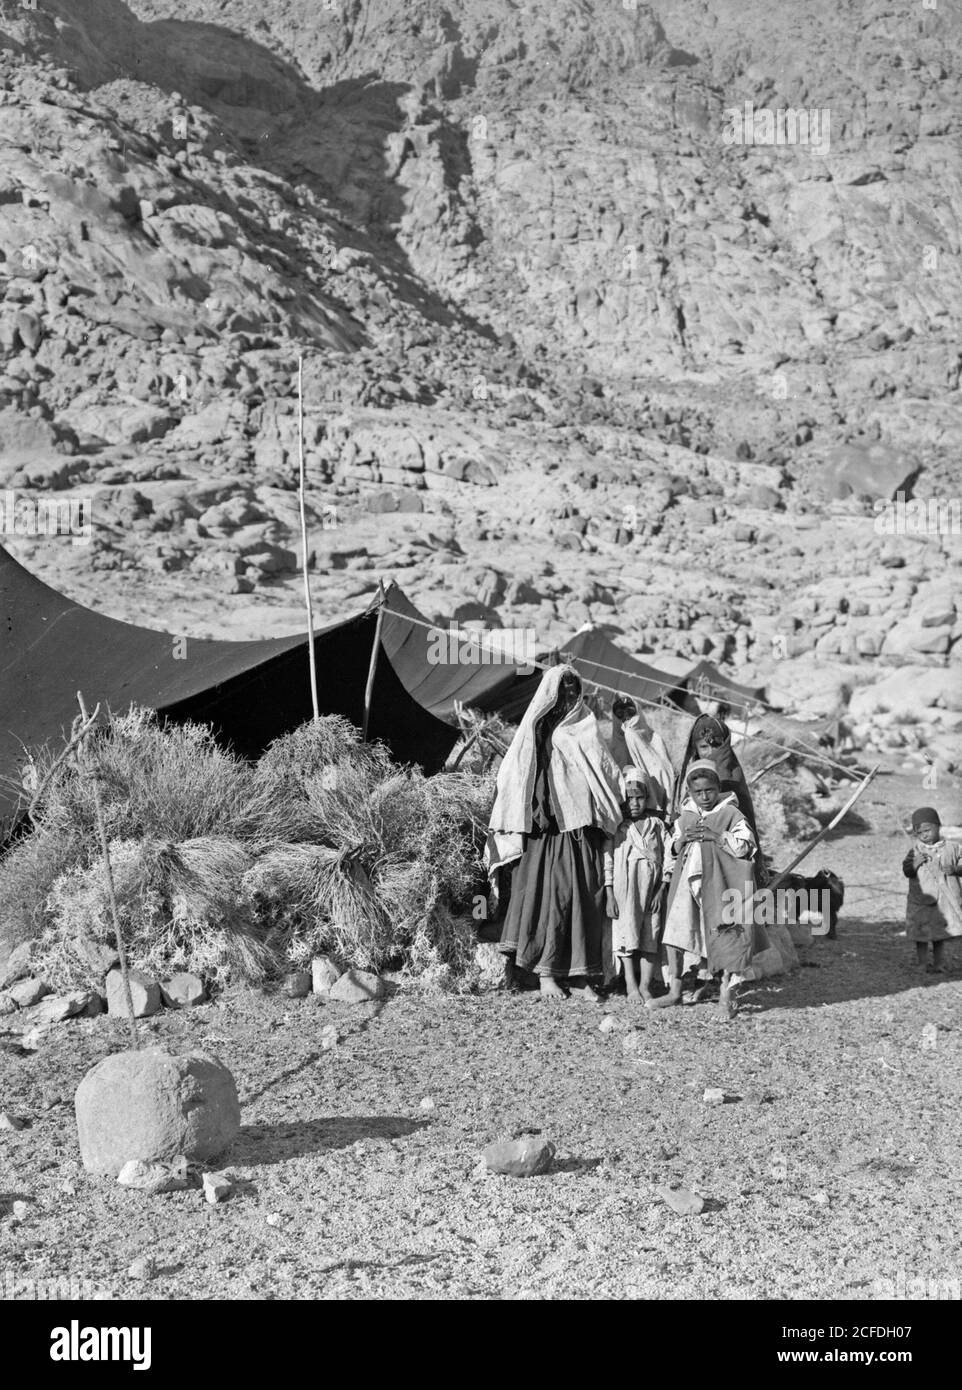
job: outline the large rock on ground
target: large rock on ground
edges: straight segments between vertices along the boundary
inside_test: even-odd
[[[327,956],[321,956],[312,959],[312,981],[313,993],[328,995],[332,988],[343,973],[333,961]]]
[[[384,994],[384,983],[376,974],[353,969],[343,974],[330,989],[329,996],[331,1000],[355,1004],[381,999]]]
[[[158,1012],[161,1007],[161,995],[159,985],[139,970],[130,970],[129,975],[134,1017],[146,1017]],[[106,979],[106,990],[109,1014],[113,1016],[128,1017],[128,1012],[123,982],[123,975],[119,969],[111,970]]]
[[[206,995],[206,988],[203,980],[197,975],[187,972],[176,973],[161,988],[161,995],[166,1008],[189,1008],[204,1002]]]
[[[9,953],[0,971],[0,989],[6,989],[29,974],[31,951],[31,942],[22,942]]]
[[[552,1142],[535,1137],[525,1137],[517,1140],[500,1140],[486,1146],[483,1157],[486,1168],[492,1173],[516,1177],[526,1177],[544,1174],[550,1170],[556,1151]]]
[[[221,1154],[235,1138],[240,1125],[240,1109],[233,1075],[216,1057],[198,1050],[175,1056],[157,1048],[111,1054],[86,1074],[77,1091],[75,1105],[81,1156],[87,1171],[114,1176],[131,1160],[138,1159],[148,1163],[169,1162],[182,1154],[191,1161],[206,1162]]]

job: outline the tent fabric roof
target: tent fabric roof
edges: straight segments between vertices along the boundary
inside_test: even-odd
[[[765,686],[750,687],[740,684],[731,679],[710,662],[704,659],[694,660],[665,655],[657,655],[658,667],[675,681],[678,688],[694,695],[722,700],[738,712],[743,712],[756,703],[764,703]]]
[[[382,631],[382,645],[396,673],[410,694],[437,718],[455,724],[455,701],[486,711],[499,708],[517,684],[522,668],[511,662],[482,660],[489,654],[485,648],[479,648],[480,661],[432,660],[437,644],[437,633],[446,631],[431,624],[393,581],[387,588]]]
[[[98,703],[119,712],[135,702],[172,719],[211,723],[220,739],[245,756],[257,756],[271,741],[312,717],[305,636],[246,642],[188,639],[181,645],[175,635],[120,622],[83,607],[43,583],[0,547],[0,821],[14,813],[15,794],[2,780],[14,776],[23,748],[61,739],[77,712],[76,693],[82,691],[90,710]],[[390,660],[378,660],[372,697],[369,737],[387,742],[398,761],[420,763],[429,772],[443,765],[457,734],[419,704],[398,676]],[[314,637],[319,679],[319,703],[323,713],[344,715],[360,726],[376,621],[374,609],[319,629]]]
[[[623,650],[601,629],[587,626],[558,647],[559,657],[571,657],[576,669],[586,681],[615,689],[641,700],[657,703],[670,693],[666,687],[664,674]]]

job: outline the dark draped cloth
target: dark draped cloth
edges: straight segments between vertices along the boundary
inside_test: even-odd
[[[537,768],[534,785],[532,830],[525,838],[521,858],[511,867],[510,894],[499,950],[516,955],[516,965],[533,973],[560,978],[603,975],[602,939],[606,920],[603,858],[605,838],[603,830],[590,826],[568,832],[560,832],[552,807],[547,773],[552,749],[550,729],[537,731]]]

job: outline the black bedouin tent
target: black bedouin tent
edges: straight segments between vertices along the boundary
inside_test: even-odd
[[[677,693],[673,690],[670,677],[620,648],[601,628],[585,627],[558,647],[559,659],[570,658],[579,674],[587,682],[601,687],[606,698],[613,699],[612,689],[647,703],[673,702],[672,697]]]
[[[532,679],[533,667],[508,658],[528,655],[519,646],[499,647],[498,643],[512,634],[477,633],[478,641],[473,643],[469,629],[431,624],[393,581],[385,591],[382,646],[407,691],[426,709],[445,722],[456,723],[455,703],[488,712],[509,707],[520,689],[526,692],[525,707],[540,679],[540,672]]]
[[[133,703],[155,710],[166,719],[210,723],[221,741],[244,756],[258,756],[271,741],[312,717],[306,636],[253,641],[223,641],[186,638],[112,619],[75,603],[39,580],[0,547],[0,828],[14,816],[18,799],[13,780],[24,749],[48,743],[57,747],[78,712],[77,691],[82,690],[87,706],[123,712]],[[383,650],[383,633],[372,693],[368,733],[372,740],[384,740],[399,761],[417,763],[430,772],[442,766],[458,735],[413,697]],[[344,715],[360,727],[377,617],[375,608],[317,630],[314,638],[321,713]]]
[[[660,655],[657,659],[666,674],[663,679],[674,680],[687,708],[695,714],[701,701],[715,700],[725,704],[733,713],[744,716],[765,706],[765,686],[745,686],[731,679],[707,659],[694,660]]]

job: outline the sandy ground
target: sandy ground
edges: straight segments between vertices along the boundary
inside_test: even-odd
[[[212,1209],[197,1190],[149,1198],[82,1173],[71,1101],[83,1073],[107,1051],[125,1046],[121,1024],[105,1018],[61,1025],[32,1058],[0,1051],[0,1107],[31,1121],[21,1132],[0,1131],[0,1213],[16,1198],[27,1202],[23,1219],[0,1214],[0,1294],[23,1295],[26,1280],[83,1279],[88,1296],[176,1298],[875,1298],[894,1288],[943,1299],[962,1275],[962,1218],[954,1180],[962,1132],[958,1103],[962,1073],[962,950],[943,978],[915,972],[913,947],[898,935],[905,896],[899,866],[907,841],[895,830],[890,808],[933,799],[902,778],[888,776],[865,795],[868,830],[839,837],[811,861],[840,871],[849,890],[836,943],[820,942],[797,974],[746,988],[737,1019],[719,1025],[710,1004],[640,1015],[620,1001],[547,1005],[534,995],[394,1000],[354,1007],[242,991],[189,1013],[163,1014],[143,1030],[154,1043],[207,1046],[233,1068],[242,1098],[243,1131],[222,1165],[244,1180],[232,1201]],[[539,1130],[558,1146],[554,1172],[525,1180],[482,1175],[477,1158],[486,1141],[525,1130]],[[699,1217],[678,1217],[657,1196],[655,1185],[679,1181],[708,1199]],[[149,1252],[161,1268],[152,1282],[136,1283],[125,1272],[132,1261]],[[321,1051],[318,1031],[334,1021],[341,1039],[335,1051]],[[712,1108],[701,1099],[706,1086],[726,1089],[729,1102]],[[607,1035],[598,1028],[606,1012],[624,1025]],[[624,1050],[625,1029],[638,1030],[636,1051]]]

